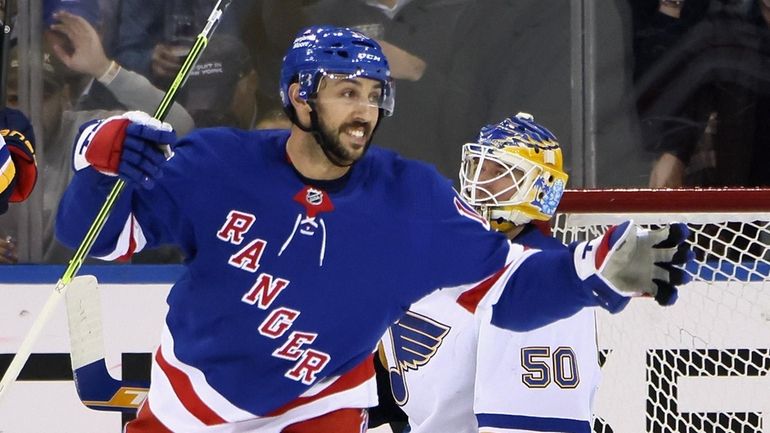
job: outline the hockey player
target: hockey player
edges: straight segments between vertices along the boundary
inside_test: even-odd
[[[651,294],[664,304],[674,302],[676,273],[655,273],[662,285],[652,284],[654,261],[672,263],[677,244],[667,251],[656,250],[627,223],[599,239],[582,244],[574,251],[539,252],[509,245],[506,238],[485,228],[486,223],[454,193],[449,182],[428,166],[369,145],[380,118],[393,112],[394,94],[387,62],[377,42],[349,29],[321,26],[301,31],[283,61],[280,92],[293,125],[291,130],[243,131],[231,129],[205,129],[192,132],[170,149],[163,144],[176,141],[171,128],[138,113],[86,124],[74,151],[76,173],[59,206],[56,235],[66,244],[77,245],[118,175],[128,183],[93,248],[94,255],[108,259],[132,254],[146,246],[175,242],[186,253],[186,271],[171,289],[160,347],[154,357],[149,396],[126,432],[360,432],[366,428],[366,408],[377,404],[371,355],[384,332],[413,303],[435,289],[485,280],[488,284],[465,296],[469,306],[492,295],[506,314],[497,324],[512,329],[530,329],[576,313],[584,306],[601,305],[613,311],[621,310],[632,295]],[[639,274],[623,273],[619,264],[629,259],[638,261]],[[549,291],[529,291],[544,273],[550,276]]]
[[[475,315],[443,291],[437,291],[412,305],[406,315],[391,327],[383,339],[383,354],[387,364],[394,400],[407,414],[412,433],[474,433],[490,431],[590,432],[591,398],[600,375],[598,363],[593,310],[585,309],[568,318],[525,333],[504,330],[494,325],[493,310],[487,301],[478,307]],[[531,220],[547,221],[553,216],[567,182],[567,175],[563,172],[561,149],[554,135],[526,113],[515,116],[482,128],[477,142],[464,145],[460,174],[461,196],[487,220],[493,228],[517,243],[543,250],[568,250],[559,241],[542,233]],[[546,290],[538,284],[537,290]]]
[[[32,192],[37,180],[37,168],[34,147],[34,135],[31,123],[23,113],[12,108],[5,107],[0,110],[0,215],[7,211],[9,202],[20,202],[26,200]]]

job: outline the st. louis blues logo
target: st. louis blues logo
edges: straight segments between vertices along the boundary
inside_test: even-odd
[[[430,361],[435,355],[438,349],[449,332],[451,328],[427,317],[411,311],[407,312],[401,319],[389,328],[389,336],[392,342],[395,367],[389,367],[389,373],[392,391],[396,403],[402,406],[407,402],[409,395],[405,374],[409,370],[416,370]]]

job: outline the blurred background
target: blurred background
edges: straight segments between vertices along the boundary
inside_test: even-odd
[[[473,140],[480,127],[524,110],[555,133],[564,149],[570,188],[722,186],[754,187],[770,185],[770,23],[770,0],[234,0],[167,119],[182,136],[194,127],[287,128],[289,124],[281,109],[277,84],[282,56],[299,29],[310,24],[333,24],[353,27],[380,41],[389,59],[397,87],[395,115],[382,121],[373,143],[434,164],[446,176],[456,182],[462,144]],[[36,128],[40,182],[29,200],[0,218],[0,240],[6,248],[0,263],[64,263],[72,254],[53,240],[53,220],[58,201],[71,175],[71,150],[78,126],[86,120],[136,109],[152,113],[214,5],[214,0],[22,0],[3,3],[7,31],[3,40],[2,77],[3,101],[27,113]],[[133,261],[145,263],[176,263],[181,259],[175,250],[163,249],[140,254]]]

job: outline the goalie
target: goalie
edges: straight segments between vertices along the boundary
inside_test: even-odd
[[[514,332],[494,326],[502,311],[495,311],[493,298],[485,302],[473,312],[444,291],[438,291],[413,304],[407,312],[384,336],[381,357],[388,368],[393,400],[407,413],[411,433],[453,433],[552,431],[579,433],[590,431],[592,396],[601,376],[597,356],[594,310],[585,309],[555,323],[527,332]],[[516,243],[543,250],[567,251],[568,247],[544,233],[532,221],[549,221],[555,212],[568,178],[562,167],[562,152],[555,136],[525,112],[481,129],[477,143],[464,144],[460,174],[460,195],[488,221],[492,228]],[[666,231],[650,234],[649,245],[664,241],[668,237]],[[544,274],[534,289],[545,291],[552,280]],[[683,239],[685,232],[671,233],[671,246]],[[671,302],[660,297],[661,304]]]
[[[632,296],[649,294],[665,304],[675,300],[677,273],[654,272],[656,261],[670,267],[680,259],[678,242],[658,255],[631,223],[618,226],[601,238],[580,244],[572,251],[537,251],[510,244],[454,193],[449,182],[426,164],[408,160],[369,144],[381,117],[392,114],[395,95],[387,61],[376,41],[347,28],[320,26],[301,31],[286,54],[281,74],[281,93],[285,109],[293,124],[291,130],[244,131],[220,128],[195,131],[177,143],[170,127],[138,112],[87,124],[76,144],[74,165],[77,171],[62,200],[57,215],[57,235],[65,244],[77,245],[118,176],[128,183],[92,250],[96,256],[112,260],[161,243],[177,243],[186,255],[186,271],[171,289],[161,343],[153,359],[151,388],[137,419],[127,425],[127,433],[175,431],[184,432],[358,433],[366,429],[367,408],[377,404],[372,356],[380,337],[414,302],[442,286],[464,297],[469,308],[493,298],[502,315],[494,324],[514,330],[531,329],[574,314],[586,306],[600,305],[614,312],[623,308]],[[547,290],[532,290],[544,274],[552,278]],[[461,285],[486,280],[481,290],[465,291]],[[639,273],[626,272],[628,261],[634,261]]]

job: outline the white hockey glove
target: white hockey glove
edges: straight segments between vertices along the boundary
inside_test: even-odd
[[[148,113],[133,111],[125,114],[87,123],[81,126],[73,154],[74,162],[74,169],[78,171],[90,166],[102,173],[111,176],[118,176],[126,182],[140,185],[147,189],[152,188],[156,179],[162,176],[160,167],[171,155],[169,144],[176,143],[176,136],[171,126],[151,117]]]
[[[678,294],[677,287],[690,281],[691,277],[680,267],[693,259],[694,254],[685,241],[690,231],[685,224],[675,223],[656,230],[648,230],[638,227],[630,220],[619,225],[611,227],[603,236],[577,245],[574,257],[578,275],[592,293],[600,305],[614,314],[623,309],[632,297],[651,296],[661,305],[671,305],[676,301]]]

